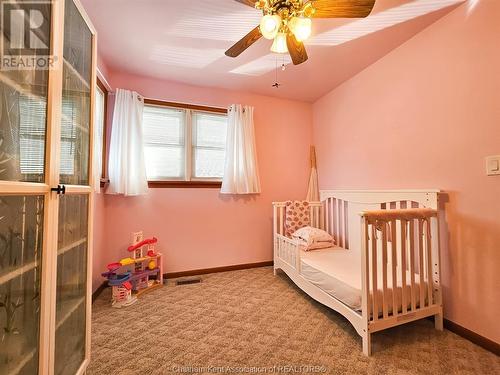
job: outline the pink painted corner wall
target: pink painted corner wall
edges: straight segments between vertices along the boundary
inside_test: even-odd
[[[146,98],[222,107],[235,103],[249,104],[255,107],[255,127],[258,158],[262,189],[262,194],[247,197],[220,195],[218,189],[178,189],[168,188],[150,189],[148,195],[137,197],[102,195],[96,199],[94,266],[94,289],[104,281],[99,276],[106,264],[127,256],[126,249],[131,239],[131,232],[143,229],[145,236],[155,236],[159,238],[159,248],[164,255],[164,271],[171,272],[200,269],[272,260],[272,201],[305,198],[309,173],[309,147],[312,136],[312,104],[218,89],[203,88],[112,72],[107,78],[113,88],[122,88],[137,91]]]
[[[92,262],[93,266],[92,273],[92,285],[94,290],[103,283],[104,279],[101,277],[101,273],[105,271],[105,266],[113,261],[113,253],[107,250],[107,244],[108,238],[106,235],[106,227],[105,194],[94,194],[94,217],[93,224],[94,228],[93,235],[93,241]],[[114,101],[112,97],[108,97],[108,112],[106,118],[107,124],[111,124],[114,105]],[[106,75],[101,73],[107,82],[109,75],[109,71],[101,65],[98,59],[98,65],[101,72],[106,72]],[[107,133],[108,147],[105,148],[107,153],[109,150],[109,143],[111,130],[108,126]]]
[[[438,188],[446,192],[443,201],[446,219],[443,231],[442,265],[445,317],[494,341],[500,342],[500,293],[500,177],[486,177],[484,157],[500,153],[500,22],[500,1],[480,0],[467,2],[365,70],[319,100],[313,105],[313,138],[317,148],[321,188],[370,189]]]

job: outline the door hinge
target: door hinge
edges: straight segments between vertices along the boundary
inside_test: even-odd
[[[55,192],[59,195],[64,195],[66,190],[66,189],[65,185],[57,185],[57,187],[53,188],[51,188],[51,191]]]

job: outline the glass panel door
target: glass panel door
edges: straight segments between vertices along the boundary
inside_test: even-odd
[[[89,133],[90,129],[91,93],[92,43],[92,34],[79,11],[72,0],[65,0],[65,21],[62,106],[60,172],[60,184],[89,185],[89,144],[90,140]]]
[[[45,258],[44,241],[47,231],[45,219],[49,194],[49,189],[45,183],[47,174],[45,168],[48,119],[47,118],[49,70],[25,65],[12,66],[13,62],[19,63],[30,57],[33,61],[47,56],[51,48],[51,26],[52,8],[49,2],[0,1],[0,13],[2,28],[0,32],[0,240],[0,374],[39,374],[41,327],[41,316],[47,311],[41,302],[47,295],[42,287],[44,277],[42,263]],[[28,39],[25,29],[31,15],[36,15],[39,26]],[[32,44],[36,39],[36,49]]]
[[[19,196],[0,196],[0,374],[36,374],[38,370],[38,353],[40,318],[40,301],[41,267],[44,206],[44,195],[29,195]]]
[[[44,182],[44,173],[46,130],[47,119],[46,114],[48,91],[48,70],[31,69],[26,67],[14,69],[2,64],[0,68],[0,180],[31,182]],[[23,20],[31,12],[35,11],[43,17],[43,21],[36,34],[42,43],[50,47],[50,25],[51,9],[49,4],[42,4],[24,3],[20,1],[8,1],[0,0],[2,23],[4,27],[0,32],[2,50],[0,56],[6,61],[21,59],[27,51],[13,42],[19,37],[20,32],[17,28],[15,20]],[[27,53],[32,54],[36,57],[42,50],[35,49]]]
[[[66,193],[59,198],[57,257],[56,311],[55,334],[54,375],[72,375],[76,373],[88,357],[87,345],[89,336],[88,315],[90,308],[88,281],[90,212],[92,190],[90,186],[91,174],[91,133],[93,85],[93,57],[95,40],[92,32],[73,0],[65,0],[64,9],[63,79],[62,85],[59,183],[66,185]]]
[[[89,200],[87,195],[62,195],[59,200],[59,223],[57,261],[56,342],[55,355],[55,374],[75,374],[85,359],[86,316],[87,268],[88,229],[88,208]]]

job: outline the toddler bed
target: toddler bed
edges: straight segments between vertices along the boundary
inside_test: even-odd
[[[340,313],[348,319],[362,338],[363,354],[371,355],[371,333],[430,316],[435,316],[435,328],[442,331],[443,325],[439,255],[438,190],[400,191],[329,191],[321,191],[321,202],[308,202],[303,223],[326,231],[335,237],[335,246],[309,251],[303,251],[299,241],[291,237],[289,228],[286,224],[287,202],[274,202],[274,270],[282,269],[294,283],[314,299]]]

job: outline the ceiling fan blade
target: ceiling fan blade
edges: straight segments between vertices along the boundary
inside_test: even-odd
[[[296,37],[292,34],[290,32],[287,36],[287,45],[289,53],[292,59],[293,65],[298,65],[306,61],[308,57],[304,44],[301,42],[297,41]]]
[[[313,16],[315,18],[363,18],[368,16],[371,12],[374,6],[376,0],[311,0],[316,11]]]
[[[240,55],[244,51],[259,39],[263,36],[262,35],[259,26],[257,26],[244,37],[236,43],[224,53],[230,57],[236,57]]]
[[[256,0],[234,0],[236,1],[243,4],[250,6],[254,8],[255,6]]]

